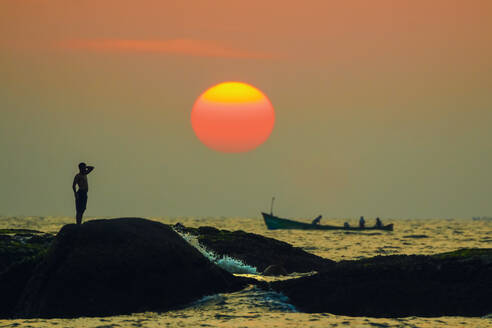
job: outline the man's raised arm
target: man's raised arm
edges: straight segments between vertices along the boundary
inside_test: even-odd
[[[86,169],[86,173],[84,174],[88,174],[93,171],[95,167],[93,166],[87,166]]]

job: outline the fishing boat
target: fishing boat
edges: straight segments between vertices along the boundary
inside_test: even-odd
[[[277,217],[272,214],[262,213],[263,218],[268,229],[272,230],[279,229],[289,229],[312,230],[338,230],[355,231],[378,230],[389,231],[393,231],[393,224],[384,225],[380,226],[367,226],[363,227],[355,226],[335,226],[315,224],[300,222],[292,220]]]

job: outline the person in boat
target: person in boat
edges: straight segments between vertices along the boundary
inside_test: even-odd
[[[320,221],[322,217],[322,215],[319,215],[319,216],[315,218],[312,222],[313,225],[317,225],[320,224]]]
[[[349,228],[350,226],[348,222],[345,222],[344,225],[345,228]]]
[[[363,216],[361,216],[359,222],[359,226],[360,228],[364,228],[365,226],[365,221]]]
[[[379,228],[383,226],[382,222],[379,217],[376,218],[376,222],[375,226]]]

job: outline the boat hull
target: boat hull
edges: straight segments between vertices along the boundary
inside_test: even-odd
[[[368,227],[354,227],[334,226],[326,225],[312,224],[285,219],[277,217],[273,215],[261,212],[263,217],[267,228],[271,230],[284,229],[312,230],[336,230],[357,231],[376,230],[389,231],[393,231],[393,224],[390,224],[378,227],[374,226]]]

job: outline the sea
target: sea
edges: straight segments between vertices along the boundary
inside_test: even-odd
[[[30,319],[0,320],[0,327],[84,327],[104,328],[131,327],[353,327],[492,327],[492,314],[478,318],[471,318],[454,316],[434,317],[373,318],[369,317],[352,317],[323,313],[311,314],[299,312],[284,295],[250,286],[243,290],[233,293],[210,295],[196,301],[181,309],[162,313],[150,312],[108,317],[97,317],[70,319]],[[150,217],[149,219],[168,224],[181,223],[189,227],[211,226],[221,229],[246,231],[281,240],[320,256],[334,260],[352,260],[382,255],[409,254],[432,254],[451,251],[461,248],[492,248],[492,220],[488,218],[462,219],[384,219],[383,224],[391,223],[395,224],[394,232],[356,232],[334,231],[267,230],[261,218],[221,217]],[[182,235],[188,242],[199,249],[204,255],[225,269],[237,275],[247,276],[265,280],[292,279],[315,273],[301,273],[279,278],[261,276],[255,268],[232,258],[222,258],[204,249],[192,235]],[[75,221],[72,217],[5,217],[0,217],[0,228],[23,228],[55,233],[64,225]],[[322,219],[322,224],[342,225],[346,221],[357,225],[358,219],[350,219]],[[371,219],[366,219],[366,224],[372,224]]]

